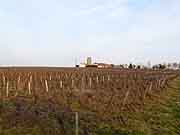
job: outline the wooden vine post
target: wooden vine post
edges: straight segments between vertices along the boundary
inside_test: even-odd
[[[28,94],[31,95],[31,82],[29,80],[28,85]]]
[[[45,82],[46,92],[48,92],[49,91],[48,84],[47,80],[45,80]]]
[[[108,74],[108,81],[110,81],[110,76]]]
[[[75,112],[75,135],[79,135],[79,117],[78,112]]]
[[[9,97],[9,82],[7,80],[6,87],[6,96]]]
[[[4,87],[6,83],[6,79],[3,73],[3,83]]]
[[[103,75],[103,84],[105,80],[104,76]]]
[[[92,88],[92,78],[90,76],[89,81],[89,87]]]
[[[31,86],[32,80],[32,76],[31,74],[30,79],[28,83],[28,94],[31,95]]]
[[[61,79],[60,84],[60,88],[63,88],[63,83]]]
[[[128,90],[125,95],[123,102],[123,109],[125,105],[129,95],[130,91]]]
[[[72,79],[72,88],[74,88],[74,79]]]
[[[99,83],[99,79],[97,75],[96,79],[97,85]]]
[[[81,90],[84,90],[85,88],[85,74],[83,73],[81,85]]]
[[[149,89],[149,94],[152,90],[153,82],[151,82]]]
[[[17,88],[19,91],[20,86],[19,88],[21,78],[19,74],[17,84]]]

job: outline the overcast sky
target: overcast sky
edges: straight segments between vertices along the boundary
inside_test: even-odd
[[[88,56],[92,56],[94,60],[101,62],[107,62],[116,64],[133,62],[134,63],[147,63],[147,61],[151,61],[152,63],[180,61],[180,0],[0,0],[0,65],[30,65],[53,66],[73,66],[76,58],[78,63],[82,61]]]

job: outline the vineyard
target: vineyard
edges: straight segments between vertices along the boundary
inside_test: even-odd
[[[2,102],[9,101],[13,101],[20,98],[23,99],[23,102],[31,102],[34,104],[38,104],[45,101],[49,104],[54,104],[54,106],[61,106],[63,108],[67,108],[64,110],[71,112],[79,112],[81,119],[87,123],[88,123],[93,116],[95,120],[98,124],[97,116],[99,119],[99,121],[104,121],[121,124],[126,124],[126,119],[122,116],[123,112],[135,112],[142,109],[145,99],[152,96],[160,95],[163,89],[167,86],[169,81],[177,77],[177,73],[170,71],[158,71],[146,70],[104,69],[93,69],[89,68],[85,69],[77,68],[2,68],[0,71],[0,99]],[[56,107],[54,109],[49,111],[56,111]],[[51,108],[47,108],[47,110]]]

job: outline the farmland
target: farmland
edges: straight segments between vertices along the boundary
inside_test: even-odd
[[[79,114],[80,127],[79,134],[91,134],[95,132],[97,135],[102,134],[107,134],[96,130],[105,126],[103,125],[111,125],[112,128],[126,127],[131,117],[130,113],[140,112],[143,110],[147,100],[152,101],[159,98],[164,92],[164,91],[171,81],[177,78],[178,74],[173,71],[167,71],[139,70],[115,69],[71,68],[32,68],[28,67],[24,68],[10,68],[0,68],[0,98],[1,102],[0,109],[0,124],[2,120],[4,124],[0,129],[5,132],[9,131],[6,129],[12,129],[13,134],[28,134],[33,131],[35,132],[31,134],[48,134],[46,135],[55,134],[74,134],[75,112]],[[30,131],[21,129],[17,132],[14,128],[21,128],[22,126]],[[121,134],[121,131],[117,131],[117,134]],[[35,124],[39,123],[38,126]],[[106,131],[107,129],[102,130]]]

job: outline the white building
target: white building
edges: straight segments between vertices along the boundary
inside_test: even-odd
[[[85,63],[81,63],[80,62],[79,67],[84,68],[86,67],[86,64]]]

